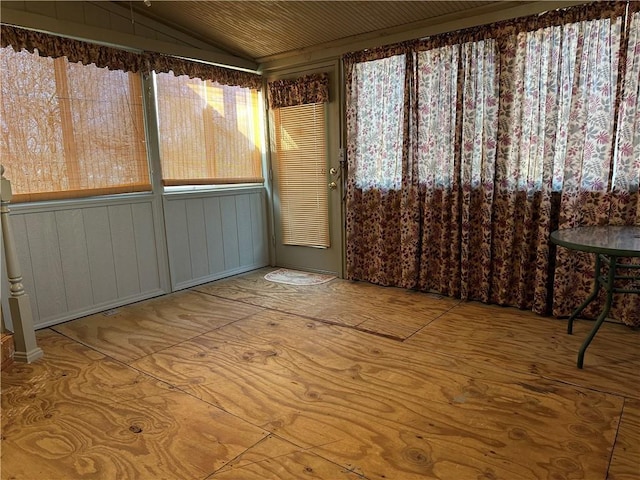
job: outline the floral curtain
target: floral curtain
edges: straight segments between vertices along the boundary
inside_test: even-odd
[[[198,62],[161,54],[149,52],[145,52],[144,56],[148,66],[148,70],[152,70],[158,73],[165,73],[172,72],[176,76],[188,75],[191,78],[197,78],[203,80],[208,80],[222,85],[235,86],[257,90],[261,90],[263,83],[263,77],[257,74],[226,68],[219,66]]]
[[[493,38],[427,50],[418,53],[417,76],[417,149],[415,159],[417,164],[422,231],[420,237],[419,288],[423,290],[435,290],[448,295],[464,298],[476,298],[487,301],[489,297],[490,247],[491,228],[498,111],[498,66],[497,44]],[[463,115],[457,115],[458,108],[462,109]]]
[[[639,175],[637,105],[637,36],[630,27],[624,95],[617,91],[624,20],[627,3],[595,4],[395,46],[346,56],[347,88],[347,136],[349,176],[347,187],[347,277],[381,284],[436,291],[456,297],[532,309],[537,312],[566,315],[588,295],[592,285],[593,258],[588,256],[551,248],[548,235],[555,229],[581,225],[616,223],[638,224],[637,180]],[[613,315],[631,324],[639,322],[637,304],[625,303]],[[616,94],[625,99],[617,117]],[[610,170],[615,156],[616,172]],[[619,134],[615,143],[616,121]]]
[[[112,70],[118,70],[136,72],[144,71],[145,63],[143,56],[139,53],[85,42],[2,24],[0,28],[0,44],[2,48],[11,46],[17,53],[24,49],[31,53],[36,53],[42,57],[56,58],[66,56],[71,64],[79,62],[85,65],[93,63],[100,68],[106,67]]]
[[[348,70],[350,77],[348,83],[350,90],[347,100],[347,156],[350,160],[347,179],[347,241],[346,250],[348,278],[365,280],[382,285],[414,286],[412,282],[403,282],[403,268],[406,262],[397,261],[403,257],[402,248],[408,243],[402,241],[402,234],[411,236],[416,220],[403,218],[405,213],[415,217],[411,210],[402,207],[403,199],[402,178],[403,164],[408,157],[408,108],[405,100],[409,79],[406,74],[407,62],[406,55],[401,47],[390,57],[363,61],[351,57],[346,60],[352,66]]]
[[[640,196],[639,192],[640,180],[640,2],[634,2],[631,6],[631,16],[625,62],[626,71],[619,112],[616,148],[614,155],[614,163],[616,167],[612,179],[613,200],[610,212],[610,224],[629,225],[640,223]]]
[[[10,45],[17,53],[23,49],[41,56],[55,58],[66,56],[71,64],[79,62],[85,65],[94,64],[100,68],[106,67],[112,70],[118,70],[142,73],[153,70],[159,73],[166,73],[172,70],[175,76],[187,75],[191,78],[197,78],[217,82],[223,85],[236,86],[258,90],[262,88],[263,81],[261,75],[188,60],[154,52],[135,52],[67,38],[3,24],[0,27],[0,44],[3,48]]]
[[[570,161],[566,164],[560,214],[560,228],[569,228],[581,225],[640,225],[640,202],[638,188],[640,181],[640,110],[638,96],[640,83],[640,4],[632,4],[626,51],[621,52],[625,69],[624,76],[619,81],[618,65],[612,65],[610,70],[598,72],[600,81],[587,78],[592,86],[591,96],[584,95],[575,102],[586,120],[580,127],[582,131],[586,131],[586,142],[575,142],[577,128],[569,132],[569,139],[575,140],[569,145]],[[559,249],[557,253],[553,313],[557,315],[569,315],[575,306],[583,301],[592,286],[588,274],[593,271],[593,259],[591,255]],[[633,325],[640,325],[640,297],[633,295],[620,295],[615,297],[611,315]],[[591,56],[609,54],[597,31],[591,31],[591,42],[601,45],[600,52],[592,48]],[[575,158],[587,160],[607,156],[613,158],[613,162],[588,165],[580,165]],[[620,99],[618,117],[614,117],[616,91],[609,86],[619,85]],[[595,316],[601,308],[601,302],[588,307],[584,314]],[[582,176],[575,175],[574,171],[584,172]],[[588,51],[586,43],[583,51]]]
[[[634,2],[630,7],[631,17],[625,63],[626,70],[617,126],[618,127],[614,160],[615,169],[613,173],[609,223],[617,225],[640,225],[640,2]],[[624,295],[616,299],[616,304],[619,309],[619,315],[629,323],[637,326],[640,325],[640,295]],[[640,259],[634,259],[634,264],[640,264]]]
[[[548,312],[549,262],[550,249],[548,239],[551,230],[587,224],[583,216],[591,216],[595,205],[603,199],[607,190],[613,136],[615,92],[611,85],[616,86],[622,16],[613,20],[609,18],[565,24],[505,37],[505,44],[512,42],[517,48],[504,48],[501,72],[501,133],[496,205],[503,214],[496,217],[494,251],[499,256],[516,257],[520,260],[512,265],[498,261],[496,269],[497,278],[492,301],[529,308],[539,313]],[[554,304],[556,311],[562,303],[573,308],[581,302],[575,296],[587,295],[592,286],[592,264],[586,263],[578,275],[567,275],[563,268],[565,256],[574,254],[558,248],[558,259],[555,275]],[[553,208],[554,195],[560,197],[560,220],[552,218],[559,207]],[[499,288],[503,283],[512,285],[510,289]],[[578,278],[582,288],[575,288]],[[561,283],[571,286],[563,289]]]
[[[280,80],[270,81],[268,84],[270,107],[273,109],[315,103],[325,103],[329,102],[329,77],[327,73],[307,75],[293,80]]]
[[[563,26],[553,26],[539,30],[508,35],[500,39],[501,47],[500,108],[495,200],[496,220],[493,225],[492,248],[493,274],[492,302],[532,309],[540,313],[547,311],[549,233],[558,226],[553,216],[554,184],[558,186],[558,176],[554,166],[564,158],[566,135],[562,129],[568,119],[563,94],[572,87],[568,81],[563,85],[561,79],[571,72],[571,66],[560,63],[570,52],[562,52],[563,40]]]

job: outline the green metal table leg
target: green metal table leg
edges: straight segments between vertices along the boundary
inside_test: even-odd
[[[583,311],[585,307],[595,299],[600,290],[600,284],[599,280],[601,267],[601,259],[599,254],[596,254],[595,270],[594,275],[594,285],[593,289],[591,293],[587,298],[571,315],[568,320],[567,333],[572,335],[573,323],[574,319]]]
[[[583,369],[584,357],[586,350],[598,331],[600,327],[606,318],[612,306],[614,285],[617,263],[617,258],[611,256],[607,278],[607,282],[605,288],[607,293],[605,305],[603,310],[597,319],[590,333],[583,343],[578,354],[577,365],[579,369]]]

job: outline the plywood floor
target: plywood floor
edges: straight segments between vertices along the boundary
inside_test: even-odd
[[[261,479],[310,479],[636,480],[640,479],[640,332],[615,324],[605,324],[587,353],[584,371],[575,368],[576,353],[591,324],[578,321],[573,337],[565,334],[565,322],[510,309],[337,279],[319,286],[296,287],[264,281],[265,269],[124,307],[109,315],[98,314],[37,332],[45,357],[31,365],[16,364],[2,375],[1,479]]]

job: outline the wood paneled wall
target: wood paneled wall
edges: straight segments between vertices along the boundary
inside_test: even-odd
[[[259,188],[232,192],[213,192],[170,194],[163,199],[153,195],[131,196],[126,198],[16,205],[12,206],[11,219],[26,291],[30,298],[36,328],[41,328],[90,314],[260,267],[268,264],[267,206],[263,189]],[[163,202],[165,222],[155,209],[155,202]],[[8,292],[7,275],[3,275],[3,291]]]
[[[221,192],[217,194],[195,195],[191,194],[167,195],[164,198],[168,251],[172,287],[174,291],[235,274],[266,266],[269,262],[267,225],[266,214],[267,210],[265,194],[262,188],[232,192]]]
[[[38,206],[26,205],[12,207],[11,220],[26,291],[30,296],[35,327],[40,328],[95,312],[165,293],[168,283],[162,277],[162,252],[158,250],[157,233],[158,229],[153,215],[152,196],[142,198],[112,201],[72,202]]]

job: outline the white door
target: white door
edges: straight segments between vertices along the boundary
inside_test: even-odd
[[[340,112],[338,66],[337,61],[311,70],[288,72],[275,78],[295,78],[309,73],[328,72],[330,80],[330,103],[285,108],[270,112],[272,188],[273,210],[273,232],[272,239],[276,265],[293,269],[329,273],[342,277],[343,271],[342,171],[340,148]]]

